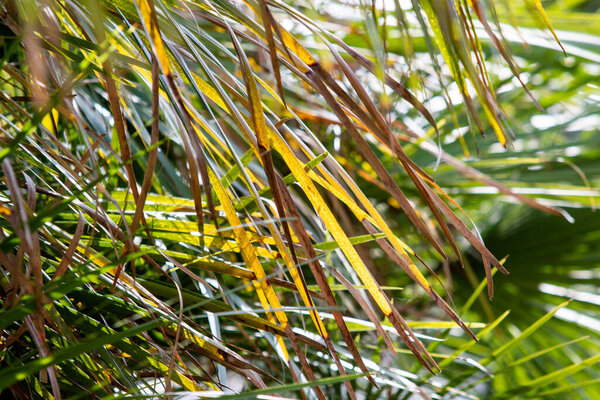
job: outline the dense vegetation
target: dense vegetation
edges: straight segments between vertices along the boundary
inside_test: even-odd
[[[127,398],[254,398],[267,395],[309,399],[520,398],[600,398],[600,293],[600,216],[593,210],[600,196],[600,95],[600,4],[592,0],[497,2],[486,0],[403,0],[367,2],[248,0],[0,0],[0,397],[30,399]]]

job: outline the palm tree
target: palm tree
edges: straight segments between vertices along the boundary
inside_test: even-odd
[[[598,325],[595,293],[598,217],[589,211],[598,195],[597,85],[598,38],[577,23],[595,24],[594,3],[578,1],[542,7],[538,0],[528,1],[522,8],[493,2],[432,0],[372,3],[186,0],[5,0],[1,3],[2,39],[0,234],[1,294],[0,390],[9,398],[178,397],[255,398],[260,395],[298,396],[302,398],[555,398],[569,391],[582,398],[597,398]],[[494,283],[491,276],[510,273]]]

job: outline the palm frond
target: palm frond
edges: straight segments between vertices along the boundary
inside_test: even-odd
[[[129,0],[1,1],[1,68],[0,301],[0,389],[16,398],[206,396],[221,394],[230,399],[293,392],[302,398],[477,397],[551,396],[571,389],[569,385],[550,383],[567,378],[586,383],[580,393],[594,397],[596,330],[584,339],[572,328],[582,316],[596,320],[581,303],[594,304],[585,290],[594,279],[578,282],[576,265],[594,254],[595,216],[582,208],[596,205],[598,138],[585,124],[599,109],[593,79],[599,44],[578,34],[563,35],[571,12],[556,5],[545,11],[537,0],[503,13],[490,2],[425,0],[380,5],[267,1]],[[514,308],[509,301],[530,286],[539,291],[528,310]],[[494,272],[508,272],[492,303],[474,303],[486,286],[492,298]],[[530,50],[519,47],[518,34],[526,31]],[[536,343],[543,332],[552,332],[552,341]],[[511,201],[526,204],[531,221]],[[465,141],[465,131],[488,136]],[[556,249],[570,245],[569,258]],[[506,266],[496,258],[510,252]],[[552,360],[554,369],[544,368],[542,360]],[[560,269],[560,283],[550,277]],[[546,31],[532,29],[536,20]]]

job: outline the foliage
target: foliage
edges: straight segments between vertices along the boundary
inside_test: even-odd
[[[1,3],[1,62],[0,305],[0,392],[14,398],[127,398],[173,396],[177,398],[251,398],[273,394],[311,398],[555,398],[567,392],[582,398],[598,398],[599,331],[597,281],[599,218],[592,210],[599,196],[597,115],[598,36],[574,22],[598,26],[593,1],[555,2],[544,9],[538,0],[513,5],[508,2],[421,0],[371,3],[192,0],[5,0]]]

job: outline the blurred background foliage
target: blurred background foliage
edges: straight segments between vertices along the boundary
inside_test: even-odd
[[[255,398],[269,395],[293,398],[428,399],[600,398],[600,291],[600,218],[594,208],[600,200],[600,88],[600,3],[596,0],[540,1],[428,0],[352,1],[100,0],[2,0],[1,5],[0,133],[2,170],[0,188],[0,390],[2,398]],[[500,267],[499,259],[511,275],[495,274],[494,295],[485,279]]]

